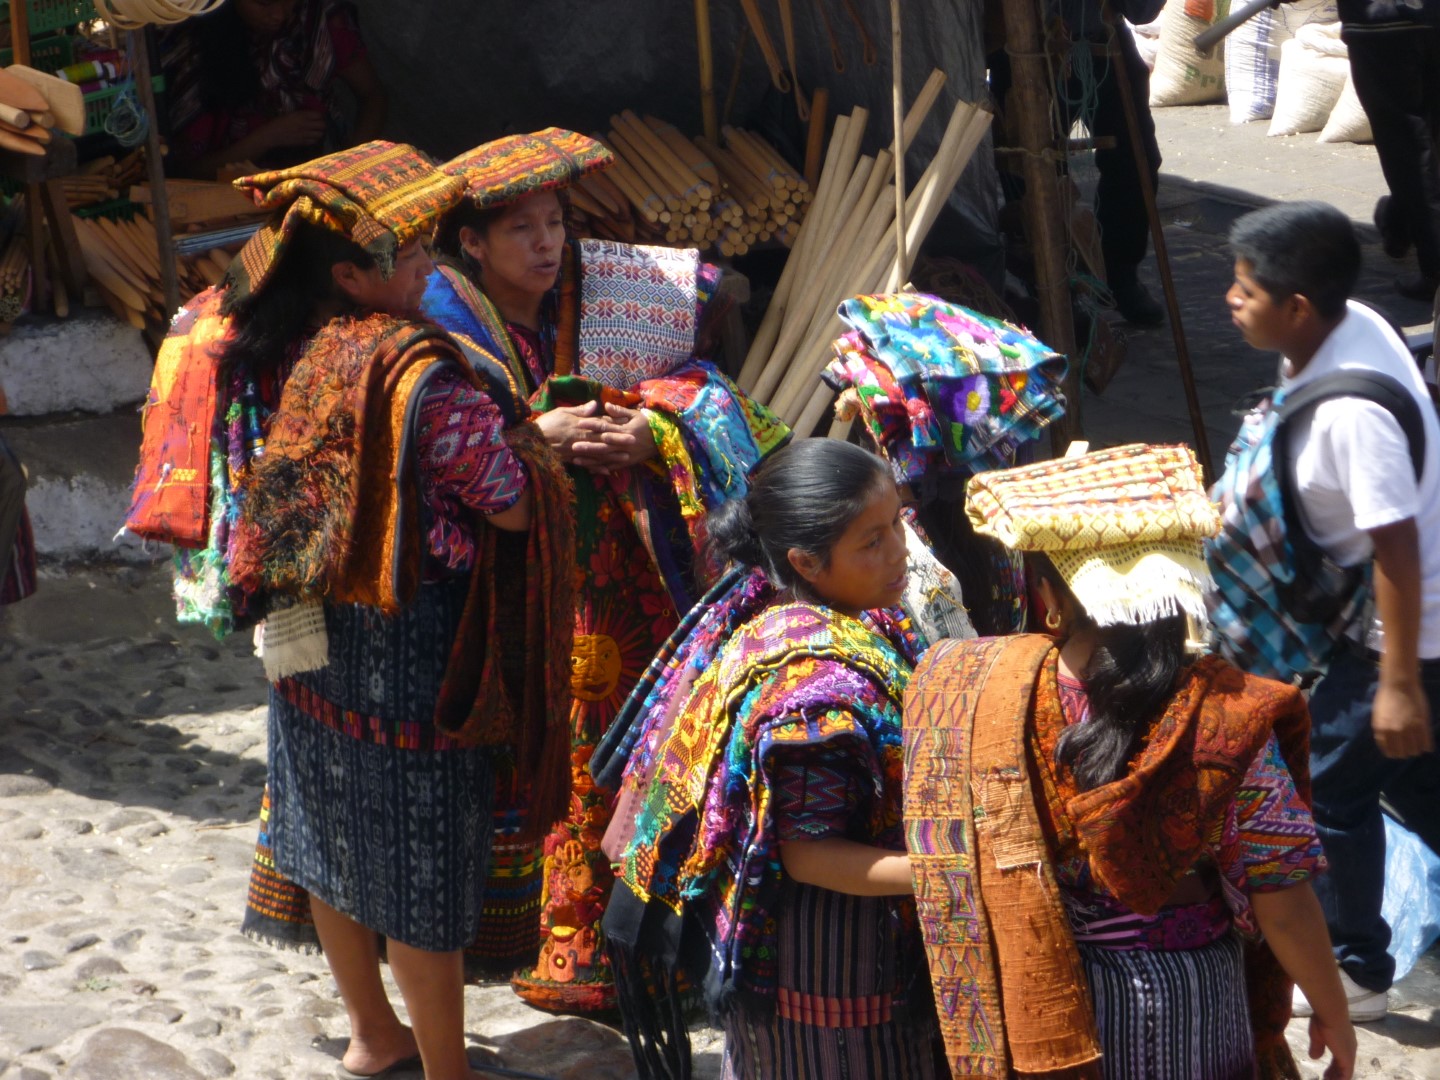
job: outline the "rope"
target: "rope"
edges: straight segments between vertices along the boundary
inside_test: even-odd
[[[146,141],[149,131],[149,118],[141,106],[136,93],[132,64],[127,66],[127,78],[113,100],[111,111],[104,121],[103,129],[125,148],[133,148]],[[133,31],[127,34],[127,48],[131,57],[136,55],[136,48],[144,47]]]
[[[93,0],[97,15],[111,25],[123,30],[137,30],[149,25],[168,25],[178,23],[195,16],[206,14],[219,8],[225,0]]]

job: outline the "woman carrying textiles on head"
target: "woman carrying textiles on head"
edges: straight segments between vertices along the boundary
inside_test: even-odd
[[[573,793],[569,814],[549,835],[542,851],[515,840],[514,831],[530,814],[519,772],[499,770],[494,894],[471,956],[493,965],[525,965],[513,983],[530,1004],[562,1011],[591,1011],[613,1007],[615,997],[599,923],[613,873],[598,844],[609,820],[614,792],[595,787],[588,770],[589,756],[652,656],[714,577],[700,556],[707,511],[747,490],[746,478],[756,463],[788,437],[788,430],[698,355],[704,317],[720,274],[694,252],[592,241],[566,242],[563,200],[568,185],[614,160],[601,143],[553,128],[489,142],[443,166],[466,183],[466,197],[437,227],[438,264],[424,298],[425,313],[460,340],[475,363],[504,379],[539,412],[535,422],[567,465],[574,483],[579,583],[572,679]]]
[[[281,945],[321,944],[350,1018],[351,1034],[339,1075],[373,1076],[419,1055],[428,1080],[472,1080],[464,1039],[462,951],[478,927],[487,868],[493,777],[488,742],[510,744],[532,777],[535,803],[559,814],[568,798],[568,658],[573,617],[573,570],[568,487],[561,465],[502,382],[486,382],[445,334],[416,316],[431,264],[421,242],[461,190],[410,147],[379,142],[238,183],[274,215],[235,260],[227,283],[183,311],[162,354],[130,522],[150,536],[193,502],[167,500],[168,479],[181,474],[207,491],[184,433],[215,431],[210,515],[226,520],[224,535],[207,532],[209,574],[266,620],[262,650],[270,683],[267,802],[244,930]],[[380,981],[378,934],[414,1027],[401,1025]],[[264,403],[229,397],[227,389],[258,387]]]
[[[605,924],[621,987],[621,1008],[642,1077],[688,1077],[690,1063],[679,992],[699,986],[726,1034],[723,1076],[743,1080],[831,1077],[921,1079],[945,1075],[916,922],[901,820],[900,698],[921,643],[896,608],[905,589],[907,556],[899,493],[886,463],[863,449],[835,440],[807,438],[773,455],[754,475],[751,493],[711,515],[711,540],[717,554],[738,567],[659,657],[635,699],[644,731],[626,767],[621,799],[638,808]]]
[[[1332,1052],[1326,1078],[1351,1077],[1357,1044],[1329,950],[1324,919],[1308,880],[1325,865],[1308,806],[1308,719],[1303,696],[1291,686],[1244,674],[1216,656],[1187,656],[1187,617],[1203,619],[1206,575],[1200,542],[1220,524],[1188,448],[1134,446],[976,475],[966,494],[975,529],[1027,554],[1051,634],[940,643],[917,669],[905,697],[906,822],[919,908],[951,1066],[956,1075],[1056,1075],[1163,1080],[1237,1080],[1298,1075],[1284,1036],[1293,978],[1316,1004],[1310,1053]]]

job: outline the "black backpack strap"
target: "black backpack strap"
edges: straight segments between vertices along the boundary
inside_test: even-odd
[[[1377,372],[1341,371],[1306,384],[1284,399],[1278,410],[1280,426],[1324,401],[1340,397],[1358,397],[1379,405],[1391,413],[1407,438],[1413,468],[1417,482],[1421,479],[1427,445],[1423,416],[1415,398],[1397,379]]]

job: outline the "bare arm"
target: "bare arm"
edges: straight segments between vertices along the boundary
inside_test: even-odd
[[[362,54],[340,73],[339,77],[356,97],[358,109],[355,126],[351,136],[353,142],[357,145],[380,137],[388,114],[388,98],[383,85],[380,81],[368,56]]]
[[[1317,1060],[1329,1048],[1333,1060],[1324,1074],[1325,1080],[1347,1080],[1355,1074],[1356,1037],[1330,945],[1330,940],[1322,909],[1308,881],[1279,891],[1253,893],[1250,898],[1259,926],[1281,966],[1299,986],[1314,1010],[1310,1025],[1310,1057]]]
[[[485,520],[490,524],[504,531],[519,532],[527,531],[531,525],[533,502],[531,490],[527,486],[514,504],[502,511],[486,515]]]
[[[1422,589],[1418,529],[1413,518],[1368,531],[1374,547],[1374,584],[1376,604],[1384,632],[1379,682],[1372,713],[1372,727],[1378,747],[1389,758],[1408,758],[1433,749],[1430,707],[1420,680],[1418,645]]]
[[[864,896],[896,896],[914,894],[908,855],[842,838],[833,837],[810,841],[785,841],[780,844],[781,861],[785,872],[797,881],[851,895]]]

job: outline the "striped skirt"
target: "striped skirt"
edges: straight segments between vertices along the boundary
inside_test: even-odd
[[[409,608],[392,619],[360,606],[325,606],[331,658],[327,667],[270,687],[268,779],[271,809],[267,832],[277,873],[368,928],[416,948],[434,951],[460,950],[473,939],[480,921],[492,832],[493,773],[488,750],[461,748],[433,726],[433,714],[465,594],[463,581],[423,585]]]
[[[1210,945],[1187,951],[1111,950],[1082,945],[1078,947],[1090,986],[1103,1053],[1102,1066],[1106,1080],[1252,1080],[1255,1075],[1254,1042],[1245,988],[1243,945],[1234,933]]]
[[[779,987],[775,1012],[762,1016],[741,1007],[724,1020],[725,1044],[722,1080],[815,1080],[832,1077],[847,1080],[935,1080],[948,1076],[933,1005],[926,993],[916,995],[922,1000],[902,1002],[901,989],[918,969],[921,984],[929,984],[922,947],[913,920],[901,923],[895,898],[849,896],[817,887],[788,882],[777,906],[777,952]]]

